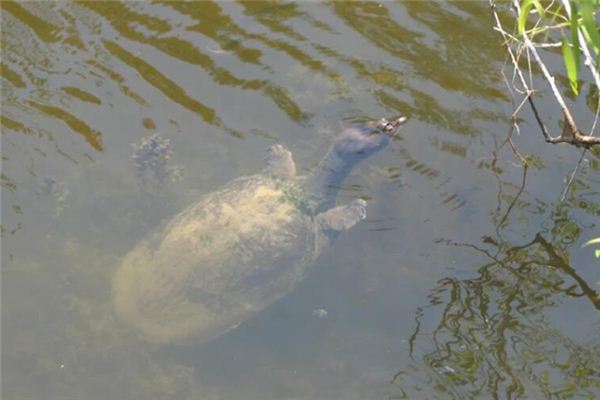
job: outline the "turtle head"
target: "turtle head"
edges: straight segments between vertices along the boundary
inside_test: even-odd
[[[338,136],[317,169],[313,172],[312,177],[309,181],[310,188],[314,191],[317,205],[314,209],[318,212],[322,212],[334,206],[337,192],[341,184],[355,165],[369,156],[385,148],[398,133],[402,126],[408,119],[404,116],[398,116],[388,120],[384,118],[361,125],[349,128]]]
[[[407,121],[407,117],[403,116],[399,116],[389,119],[383,118],[379,120],[369,122],[363,125],[350,128],[345,130],[336,140],[334,144],[334,149],[338,156],[345,158],[357,159],[357,160],[365,158],[374,153],[386,147],[390,142],[393,137],[397,135],[403,124]]]

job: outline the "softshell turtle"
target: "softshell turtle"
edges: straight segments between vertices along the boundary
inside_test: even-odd
[[[161,228],[142,241],[125,256],[115,275],[113,285],[113,299],[116,312],[147,340],[155,342],[207,341],[227,332],[294,289],[325,246],[329,245],[338,235],[366,217],[366,202],[359,198],[349,204],[335,207],[335,199],[339,187],[355,164],[385,147],[406,121],[406,117],[397,117],[390,120],[385,119],[346,129],[337,138],[314,172],[306,178],[295,177],[296,169],[290,152],[279,144],[270,147],[266,160],[266,168],[259,174],[235,179],[219,190],[208,194],[182,211]]]

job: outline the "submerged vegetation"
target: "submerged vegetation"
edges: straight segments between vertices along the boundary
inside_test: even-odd
[[[132,157],[138,178],[145,184],[152,182],[158,185],[162,185],[171,182],[177,182],[181,180],[181,167],[173,164],[173,153],[169,139],[161,137],[157,132],[155,134],[144,137],[139,144],[132,145],[133,149]]]

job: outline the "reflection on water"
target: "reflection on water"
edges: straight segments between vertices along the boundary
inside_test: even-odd
[[[552,228],[536,234],[532,241],[519,245],[511,244],[507,239],[486,237],[481,245],[450,243],[480,253],[485,261],[480,264],[476,277],[465,279],[450,276],[440,280],[429,296],[429,305],[418,309],[415,329],[410,340],[411,354],[414,360],[396,374],[393,381],[409,399],[423,394],[423,382],[428,382],[427,390],[447,398],[470,398],[488,394],[498,398],[541,397],[593,398],[600,388],[600,345],[597,338],[598,322],[580,316],[577,320],[578,329],[570,333],[553,325],[544,312],[555,307],[557,302],[579,301],[577,306],[591,314],[600,310],[600,293],[569,262],[568,252],[562,242],[566,240],[573,242],[572,232],[561,227],[566,221],[560,221],[561,210],[557,210],[550,223]],[[433,321],[425,320],[434,313]]]
[[[334,2],[5,2],[1,2],[2,162],[2,397],[8,399],[203,398],[592,398],[600,395],[599,300],[600,271],[592,249],[579,246],[599,234],[599,152],[588,152],[565,202],[560,202],[564,177],[569,175],[581,154],[574,148],[545,146],[525,122],[515,144],[530,163],[525,171],[505,141],[512,108],[499,72],[505,57],[498,35],[493,31],[486,2]],[[368,219],[341,238],[297,291],[225,336],[205,346],[177,345],[153,346],[136,337],[112,312],[110,282],[120,259],[143,237],[187,204],[233,178],[261,169],[264,150],[274,142],[284,143],[293,153],[302,174],[311,171],[344,123],[406,112],[411,118],[400,138],[385,151],[356,168],[338,195],[340,204],[359,197],[369,199]]]

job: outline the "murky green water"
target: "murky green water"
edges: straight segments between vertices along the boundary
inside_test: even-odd
[[[600,262],[583,242],[600,235],[600,152],[587,152],[566,200],[560,201],[565,182],[582,153],[573,147],[545,145],[532,119],[523,121],[514,145],[531,161],[526,171],[505,141],[513,106],[500,74],[505,57],[486,2],[323,3],[152,2],[2,3],[2,398],[7,399],[185,399],[592,398],[600,395]],[[229,333],[205,345],[147,343],[113,314],[110,282],[119,261],[142,237],[189,203],[235,177],[261,170],[265,148],[278,141],[292,150],[302,173],[312,170],[341,127],[362,119],[400,114],[411,117],[399,140],[355,169],[337,199],[340,204],[361,197],[369,200],[367,220],[345,234],[325,253],[299,289]],[[164,150],[144,159],[143,139],[158,132]],[[553,103],[541,101],[547,125],[557,130],[558,116]],[[583,103],[575,107],[579,122],[592,115]]]

